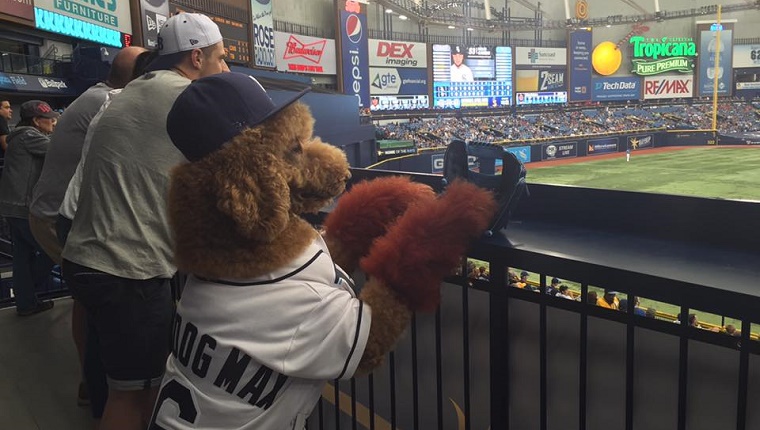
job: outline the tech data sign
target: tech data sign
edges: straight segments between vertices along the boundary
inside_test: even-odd
[[[50,12],[117,32],[132,34],[130,7],[130,2],[126,0],[34,0],[34,8]],[[52,22],[49,17],[35,11],[37,27],[50,31],[71,35],[63,31],[48,30],[51,28],[57,28],[63,30],[66,25],[61,18],[53,17]],[[72,27],[77,26],[81,28],[82,24],[71,23]],[[40,18],[43,18],[43,22],[46,28],[41,27]]]
[[[418,68],[427,69],[427,47],[425,43],[392,41],[372,39],[369,39],[369,63],[370,67],[389,67]]]
[[[664,73],[672,72],[693,73],[695,67],[694,60],[697,55],[697,47],[692,38],[672,38],[664,37],[660,39],[652,38],[645,38],[641,36],[634,36],[630,40],[633,49],[632,60],[633,66],[632,73],[643,76],[649,76]]]
[[[335,40],[331,39],[319,38],[274,31],[274,43],[276,55],[276,64],[277,70],[287,72],[332,75],[336,75],[336,51]]]
[[[644,99],[661,99],[684,98],[689,98],[693,97],[694,79],[693,75],[674,75],[672,76],[666,76],[648,77],[644,79]]]
[[[522,65],[527,66],[541,66],[545,65],[550,66],[567,66],[567,48],[551,48],[529,47],[516,47],[515,63],[518,66]]]

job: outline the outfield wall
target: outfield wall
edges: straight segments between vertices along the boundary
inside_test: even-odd
[[[591,157],[627,151],[630,147],[631,151],[644,151],[648,149],[672,146],[748,145],[757,144],[756,139],[738,136],[721,136],[717,139],[714,131],[674,130],[676,131],[665,131],[641,132],[622,135],[592,137],[527,143],[523,145],[513,144],[506,146],[507,150],[513,153],[524,163],[529,163],[574,158]],[[418,154],[387,160],[374,166],[375,169],[438,174],[442,174],[445,149],[421,150]],[[474,159],[471,167],[478,167]]]

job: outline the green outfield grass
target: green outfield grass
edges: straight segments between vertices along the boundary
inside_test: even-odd
[[[577,163],[531,168],[527,175],[528,183],[571,185],[585,187],[717,198],[760,200],[760,148],[736,148],[700,147],[660,153],[647,153],[647,150],[634,151],[630,162],[626,162],[624,153],[613,159],[596,160],[592,157],[579,158]]]

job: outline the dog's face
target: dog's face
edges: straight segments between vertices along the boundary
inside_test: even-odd
[[[200,199],[200,193],[208,193],[205,201],[212,205],[209,222],[223,223],[225,218],[233,221],[235,233],[260,242],[276,241],[293,217],[306,213],[316,212],[345,190],[346,181],[350,178],[349,168],[344,152],[313,137],[313,119],[307,106],[296,102],[259,126],[244,131],[221,149],[194,163],[178,167],[175,171],[171,194],[171,200],[189,202]]]

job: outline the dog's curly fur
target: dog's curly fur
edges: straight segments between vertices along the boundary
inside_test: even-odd
[[[344,152],[312,137],[313,120],[306,105],[296,103],[254,128],[246,130],[218,150],[197,161],[180,165],[173,170],[169,192],[169,217],[175,240],[175,260],[180,271],[211,279],[242,279],[260,277],[284,266],[301,254],[319,233],[299,216],[305,213],[316,212],[344,191],[346,182],[351,176]],[[456,265],[470,241],[482,232],[496,209],[491,194],[470,184],[454,183],[440,199],[429,187],[399,177],[380,179],[357,185],[341,198],[335,210],[326,221],[325,240],[335,260],[351,271],[360,264],[370,277],[358,297],[369,305],[372,314],[369,338],[358,369],[359,373],[367,373],[381,363],[409,323],[412,311],[431,310],[438,304],[440,282]]]
[[[306,105],[296,103],[255,128],[246,130],[222,148],[198,161],[177,166],[172,173],[169,195],[169,217],[175,239],[175,259],[179,270],[210,278],[249,278],[263,275],[295,259],[313,240],[318,233],[298,215],[317,211],[342,192],[350,175],[345,155],[341,150],[312,137],[313,119]]]

